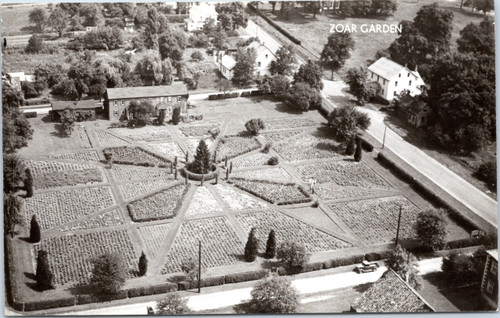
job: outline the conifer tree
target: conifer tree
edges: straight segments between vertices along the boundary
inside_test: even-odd
[[[258,253],[258,241],[255,235],[255,228],[252,228],[249,234],[245,249],[244,257],[247,262],[254,262]]]
[[[356,162],[360,162],[362,158],[362,151],[361,140],[358,138],[356,142],[356,149],[355,151],[354,158]]]
[[[210,160],[211,155],[206,144],[204,140],[202,139],[199,143],[198,147],[197,148],[193,163],[192,164],[192,168],[191,170],[196,173],[203,174],[210,172],[211,165]]]
[[[175,125],[179,124],[180,120],[180,117],[181,111],[180,107],[175,107],[172,114],[172,123]]]
[[[354,139],[350,139],[348,143],[347,142],[346,151],[346,155],[350,156],[354,154],[355,150],[355,143]]]
[[[37,267],[35,277],[36,275],[36,284],[38,289],[42,291],[54,288],[53,283],[53,275],[50,270],[48,263],[47,252],[43,250],[39,250],[37,257]]]
[[[266,257],[268,258],[272,258],[275,256],[276,252],[276,242],[275,231],[273,230],[271,230],[269,234],[266,246]]]
[[[145,276],[146,272],[147,272],[148,262],[148,261],[144,252],[142,252],[141,257],[140,255],[138,266],[139,272],[139,276]]]
[[[33,195],[33,178],[30,170],[29,168],[25,170],[25,176],[24,184],[26,192],[26,197],[32,197]]]
[[[36,219],[36,215],[33,215],[31,220],[30,229],[30,240],[32,243],[36,243],[40,242],[41,238],[41,234],[40,227]]]

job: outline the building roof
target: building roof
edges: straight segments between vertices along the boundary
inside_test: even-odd
[[[216,11],[215,6],[209,3],[205,2],[199,2],[192,6],[189,10],[189,17],[192,18],[197,18],[200,16],[207,16],[205,17],[214,16],[218,16],[218,14]]]
[[[498,262],[498,249],[493,249],[495,250],[491,250],[485,251]]]
[[[258,57],[266,54],[270,54],[274,56],[277,50],[275,51],[274,52],[265,45],[260,43],[257,41],[253,41],[248,47],[249,49],[252,48],[256,50],[257,56]]]
[[[72,109],[93,109],[103,107],[100,103],[99,105],[97,100],[82,100],[78,101],[53,101],[51,102],[52,106],[52,110],[58,111],[59,110],[63,110],[68,107]]]
[[[413,71],[404,66],[401,65],[385,57],[382,57],[368,67],[368,70],[388,80],[398,77],[400,73],[404,72],[408,72],[412,74],[417,78],[417,81],[420,81],[419,85],[425,85],[418,71]]]
[[[390,268],[385,274],[358,298],[352,303],[352,308],[358,312],[375,312],[379,313],[392,312],[431,312],[435,310],[410,286]]]
[[[221,64],[226,68],[229,70],[231,70],[236,64],[236,62],[232,57],[228,55],[224,55],[221,60]]]
[[[108,100],[123,99],[145,98],[169,96],[188,95],[188,90],[186,85],[182,82],[174,82],[170,85],[160,86],[128,87],[116,88],[107,88],[107,96]]]

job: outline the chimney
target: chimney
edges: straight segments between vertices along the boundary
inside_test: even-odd
[[[406,69],[407,67],[407,63],[406,62],[404,66],[405,66]]]
[[[415,65],[415,72],[418,72],[418,65]]]

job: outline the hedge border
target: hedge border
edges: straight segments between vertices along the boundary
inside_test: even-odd
[[[209,173],[205,174],[199,174],[191,172],[187,170],[186,166],[181,169],[181,170],[185,175],[185,177],[189,180],[201,181],[203,175],[205,181],[209,181],[213,179],[218,175],[220,174],[220,168],[216,165],[214,165],[215,169]]]
[[[266,15],[262,13],[250,3],[248,3],[247,6],[260,16],[267,22],[288,38],[293,42],[298,45],[301,45],[301,41],[286,30],[280,26],[272,20]]]

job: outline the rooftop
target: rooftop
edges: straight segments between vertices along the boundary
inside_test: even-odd
[[[352,303],[352,308],[358,312],[375,312],[379,313],[392,312],[433,312],[434,310],[419,294],[390,268],[385,274],[358,298]]]
[[[68,107],[72,109],[92,109],[102,107],[102,105],[96,100],[82,100],[78,101],[53,101],[51,102],[52,106],[52,110],[58,111],[59,110],[63,110]]]
[[[487,253],[497,261],[498,261],[498,249],[493,249],[495,250],[490,250],[486,251]]]
[[[224,55],[221,60],[221,64],[229,70],[231,70],[236,65],[236,61],[230,56],[228,55]]]
[[[266,43],[260,43],[257,41],[253,41],[248,47],[248,48],[252,48],[256,50],[257,56],[257,57],[262,55],[263,54],[269,54],[275,55],[275,54],[279,48],[269,48],[264,44]]]
[[[374,73],[388,80],[397,77],[402,72],[409,72],[418,78],[421,78],[418,71],[412,71],[406,67],[399,64],[385,57],[382,57],[367,68]]]
[[[175,96],[184,95],[188,95],[187,86],[182,82],[174,82],[170,85],[160,86],[128,87],[116,88],[111,88],[107,89],[108,100],[123,99],[146,98],[152,97]]]

